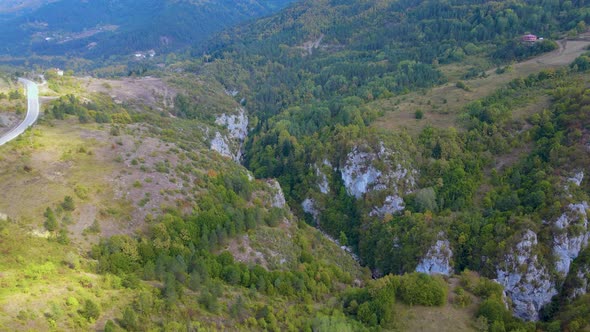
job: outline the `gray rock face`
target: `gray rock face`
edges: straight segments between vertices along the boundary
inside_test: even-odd
[[[589,283],[588,280],[588,275],[590,274],[590,270],[586,266],[585,268],[578,270],[576,274],[576,277],[580,280],[581,284],[577,287],[573,289],[572,294],[572,299],[587,294],[588,290]]]
[[[416,272],[425,273],[431,275],[435,274],[450,275],[454,272],[450,264],[453,254],[448,240],[443,238],[444,234],[439,234],[439,240],[433,245],[422,259],[416,268]]]
[[[215,123],[226,127],[228,131],[228,135],[224,137],[220,132],[216,132],[216,136],[211,142],[211,149],[216,151],[225,156],[231,157],[234,161],[238,162],[241,160],[243,143],[247,136],[248,132],[248,118],[244,109],[239,107],[238,114],[230,115],[223,114],[216,119]],[[231,146],[236,146],[232,150]]]
[[[539,311],[545,304],[549,303],[552,297],[557,294],[554,284],[547,270],[539,264],[537,255],[533,252],[537,244],[537,236],[532,230],[527,230],[524,234],[521,240],[515,247],[512,254],[507,255],[504,259],[504,266],[497,269],[497,280],[504,288],[507,295],[512,301],[514,314],[518,317],[527,320],[535,321],[539,319]]]
[[[565,212],[555,223],[559,233],[554,236],[554,244],[553,251],[556,258],[556,269],[562,276],[566,276],[569,272],[572,261],[577,258],[582,250],[587,247],[590,234],[588,227],[587,211],[589,207],[587,202],[583,202],[578,204],[570,204],[568,207],[569,211]]]
[[[280,185],[279,182],[273,179],[269,179],[271,180],[267,180],[267,183],[271,189],[272,194],[271,199],[271,206],[273,207],[280,208],[284,208],[286,204],[286,200],[285,199],[284,194]]]
[[[573,175],[573,177],[567,178],[568,182],[571,182],[578,186],[580,186],[584,178],[584,171],[580,171]]]
[[[317,175],[319,181],[318,184],[321,193],[326,194],[328,194],[330,191],[329,185],[326,174],[318,167],[316,165],[316,177]]]
[[[372,161],[378,157],[372,153],[360,152],[356,147],[348,156],[346,164],[342,170],[342,178],[348,193],[354,197],[359,198],[371,189],[377,189],[383,186],[382,182],[382,172],[372,166]]]
[[[306,198],[302,203],[302,207],[304,211],[304,212],[308,213],[312,215],[314,220],[317,225],[319,222],[319,216],[320,212],[316,206],[316,203],[314,199],[310,198]]]
[[[229,157],[233,159],[234,155],[231,150],[227,141],[227,138],[220,133],[221,132],[216,132],[215,136],[211,141],[211,149],[218,152],[219,153],[224,156]]]
[[[375,207],[370,213],[371,216],[383,216],[386,214],[394,214],[404,210],[405,206],[403,199],[396,195],[391,196],[387,196],[382,207]]]
[[[404,206],[400,196],[409,191],[415,186],[414,174],[417,172],[401,165],[406,163],[399,154],[387,148],[381,143],[378,152],[367,146],[355,146],[348,155],[344,166],[341,170],[341,176],[348,194],[358,199],[370,192],[387,190],[392,194],[386,197],[384,204],[380,207],[375,207],[374,214],[394,213],[403,210]],[[375,167],[379,164],[380,168]]]

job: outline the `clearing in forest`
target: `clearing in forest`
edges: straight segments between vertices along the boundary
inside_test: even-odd
[[[465,81],[466,89],[457,87],[457,82],[453,81],[426,91],[418,91],[388,99],[375,101],[373,107],[384,111],[385,115],[376,121],[374,126],[381,129],[392,130],[406,129],[413,134],[417,134],[427,125],[444,128],[457,127],[457,117],[461,108],[469,102],[482,98],[492,93],[515,78],[527,76],[545,69],[557,68],[568,65],[585,52],[590,44],[590,32],[571,40],[562,40],[558,41],[559,49],[543,55],[512,65],[512,70],[498,75],[495,69],[489,70],[486,77]],[[424,115],[423,119],[417,120],[415,115],[418,110],[422,111]]]

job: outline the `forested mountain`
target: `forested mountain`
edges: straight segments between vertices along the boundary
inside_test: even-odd
[[[164,330],[374,331],[383,330],[502,331],[583,331],[590,326],[589,172],[590,120],[590,33],[590,5],[583,1],[352,0],[301,0],[273,15],[219,32],[206,43],[196,43],[195,26],[225,17],[234,22],[284,6],[286,2],[240,1],[241,10],[224,17],[231,2],[211,1],[76,2],[61,0],[14,20],[12,34],[41,32],[26,50],[93,57],[107,54],[101,46],[122,54],[159,47],[163,51],[190,44],[190,52],[150,65],[112,61],[92,73],[101,77],[124,71],[128,77],[120,79],[79,78],[47,69],[42,93],[50,97],[39,125],[0,151],[0,191],[8,193],[0,203],[0,283],[0,328],[31,329]],[[0,107],[21,107],[24,103],[10,75],[1,75]],[[78,17],[92,11],[85,24],[97,30],[78,39],[62,32],[84,30]],[[60,24],[61,34],[45,36],[53,24]],[[209,10],[206,18],[193,8]],[[37,201],[38,187],[47,188]]]
[[[588,190],[573,191],[568,179],[582,179],[589,160],[572,157],[586,143],[566,138],[571,126],[557,128],[556,120],[541,121],[538,114],[524,122],[513,118],[512,111],[531,101],[527,95],[555,97],[549,109],[576,112],[576,107],[562,104],[569,98],[583,98],[584,92],[554,92],[557,86],[581,88],[570,76],[577,72],[546,67],[541,74],[521,77],[487,98],[450,111],[445,96],[437,97],[434,115],[455,113],[459,120],[452,129],[437,124],[411,136],[403,129],[393,132],[378,130],[374,124],[383,114],[381,99],[398,105],[407,98],[417,98],[412,91],[425,91],[449,81],[448,70],[456,64],[464,68],[450,77],[470,80],[488,78],[494,68],[559,48],[556,39],[585,32],[590,10],[584,1],[521,1],[503,2],[481,1],[303,1],[274,16],[234,30],[221,44],[211,47],[202,70],[238,92],[257,123],[246,145],[245,164],[257,177],[278,178],[289,201],[311,223],[349,244],[376,275],[436,270],[444,272],[474,270],[489,278],[497,278],[513,301],[515,313],[521,318],[536,320],[543,307],[542,318],[553,317],[560,306],[546,307],[554,294],[572,291],[562,282],[571,273],[570,264],[584,249],[588,232],[586,217]],[[516,158],[522,161],[503,168],[495,166],[515,149],[525,150]],[[570,223],[583,225],[582,238],[560,237]],[[521,36],[530,33],[545,37],[535,43],[521,42]],[[523,272],[522,260],[540,267]],[[551,138],[545,136],[542,123],[551,123]],[[459,80],[456,89],[470,91],[469,85]],[[581,128],[575,133],[581,138],[588,134]],[[505,182],[516,174],[518,180],[512,184]],[[587,188],[586,182],[576,180],[577,186]],[[544,151],[545,144],[557,144]],[[571,247],[579,239],[583,245]],[[418,119],[423,111],[415,109]],[[518,258],[510,258],[514,249]]]
[[[29,4],[26,11],[15,18],[3,22],[0,26],[2,48],[0,53],[14,55],[38,54],[43,55],[70,55],[94,58],[116,54],[130,54],[136,51],[145,51],[153,49],[159,52],[176,50],[185,46],[196,45],[203,42],[213,33],[247,20],[269,14],[287,5],[291,1],[285,0],[261,1],[232,1],[220,0],[214,1],[118,0],[83,1],[75,0],[62,0],[44,4]]]
[[[29,12],[41,6],[56,0],[22,0],[18,1],[10,0],[0,0],[0,14],[8,16],[16,16],[21,15],[27,12]]]

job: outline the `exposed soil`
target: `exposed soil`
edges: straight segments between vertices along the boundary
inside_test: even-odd
[[[173,107],[173,102],[176,95],[177,91],[165,83],[162,79],[153,77],[131,78],[124,78],[120,80],[115,80],[99,79],[87,77],[80,80],[82,84],[90,93],[103,93],[108,95],[116,101],[114,102],[149,106],[159,110],[164,110]]]
[[[6,112],[4,113],[0,113],[0,136],[9,131],[18,124],[21,119],[22,121],[22,116],[17,115],[16,113],[10,112]]]
[[[56,208],[66,195],[72,196],[76,203],[76,210],[71,213],[71,222],[67,226],[73,241],[85,246],[100,235],[131,234],[144,228],[146,217],[155,217],[161,213],[163,207],[181,207],[183,212],[191,212],[194,181],[193,175],[178,174],[177,167],[181,164],[174,144],[147,136],[145,128],[135,126],[120,136],[110,136],[108,127],[98,130],[69,121],[56,122],[53,127],[42,127],[40,138],[29,138],[32,145],[44,144],[29,151],[10,152],[10,146],[2,148],[6,151],[0,155],[0,190],[4,198],[0,203],[0,211],[15,219],[29,223],[32,227],[41,229],[44,220],[43,213],[46,207]],[[100,234],[86,232],[96,221],[100,224]],[[80,185],[88,191],[87,197],[81,197],[75,191]]]
[[[254,250],[250,244],[250,239],[248,235],[244,235],[230,240],[227,249],[233,255],[235,260],[239,262],[245,263],[256,264],[263,266],[264,268],[268,268],[268,263],[265,258],[263,253],[258,251]]]

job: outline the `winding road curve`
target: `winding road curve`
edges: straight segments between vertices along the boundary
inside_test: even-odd
[[[19,82],[25,85],[26,90],[27,94],[28,104],[27,113],[25,118],[19,125],[0,137],[0,146],[14,139],[20,135],[29,127],[36,121],[39,115],[39,98],[38,87],[36,83],[32,81],[23,78],[19,78]]]

